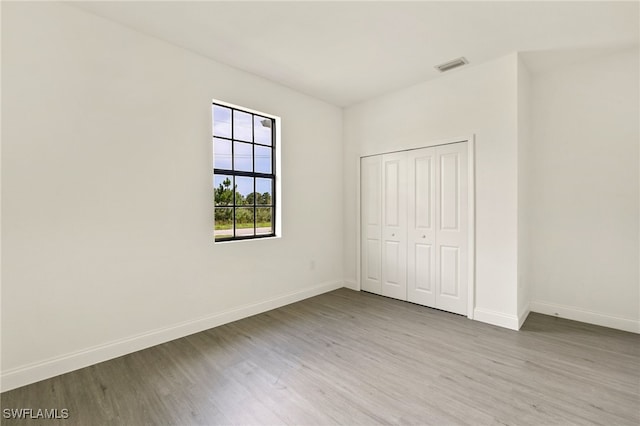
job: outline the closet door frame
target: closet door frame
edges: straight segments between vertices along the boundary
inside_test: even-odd
[[[427,142],[419,145],[413,144],[405,144],[406,148],[392,151],[376,152],[363,152],[357,159],[357,187],[356,191],[357,201],[357,242],[356,253],[357,257],[355,290],[359,291],[362,289],[361,280],[362,257],[361,238],[362,229],[361,218],[362,211],[361,206],[360,180],[361,173],[360,166],[362,158],[376,155],[380,155],[450,144],[467,142],[468,192],[468,219],[467,217],[468,233],[467,290],[468,291],[467,304],[467,318],[473,319],[473,315],[475,306],[475,134],[468,137],[463,137]]]

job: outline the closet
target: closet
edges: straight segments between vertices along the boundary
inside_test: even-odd
[[[467,315],[469,237],[468,214],[468,142],[450,144],[365,157],[361,158],[361,285],[362,290],[460,314]]]

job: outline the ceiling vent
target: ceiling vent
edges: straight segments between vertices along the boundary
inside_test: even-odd
[[[439,70],[441,72],[445,72],[458,67],[459,67],[469,63],[468,62],[464,57],[460,57],[460,58],[455,59],[439,65],[435,66],[435,68]]]

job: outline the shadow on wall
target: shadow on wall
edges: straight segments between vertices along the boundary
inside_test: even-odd
[[[532,74],[536,74],[549,71],[585,61],[601,56],[606,56],[621,50],[634,47],[632,44],[628,46],[618,46],[614,48],[607,47],[597,48],[587,48],[565,49],[551,50],[529,51],[520,52],[519,54]]]

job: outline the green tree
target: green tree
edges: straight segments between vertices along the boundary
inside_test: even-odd
[[[256,222],[263,224],[267,223],[271,225],[272,219],[272,209],[268,207],[258,207],[256,210]]]
[[[233,192],[231,188],[231,180],[227,177],[219,186],[218,188],[215,188],[214,195],[214,199],[216,207],[217,206],[231,205],[233,202]],[[237,188],[237,184],[234,188],[235,189]]]
[[[232,208],[215,208],[215,213],[214,217],[215,221],[215,229],[231,229],[232,225],[233,213]]]
[[[244,205],[249,204],[248,202],[242,194],[236,191],[235,205]]]
[[[227,177],[218,187],[214,189],[214,196],[215,206],[227,206],[233,204],[233,192],[231,188],[231,180]],[[232,208],[214,208],[214,217],[216,229],[231,229],[232,227],[233,213]]]
[[[242,227],[253,226],[253,209],[249,208],[237,208],[236,211],[236,222],[237,226]]]

